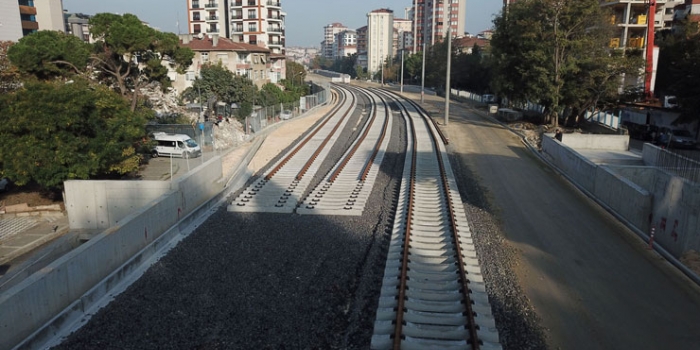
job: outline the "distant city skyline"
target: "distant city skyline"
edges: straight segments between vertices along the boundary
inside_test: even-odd
[[[381,8],[388,8],[393,10],[396,18],[405,18],[405,8],[412,6],[413,0],[386,0],[379,2],[367,0],[357,0],[352,2],[352,6],[348,6],[348,2],[343,0],[281,0],[283,10],[286,14],[286,46],[319,47],[323,37],[323,26],[336,22],[341,23],[349,28],[355,29],[366,25],[366,16],[370,11]],[[187,33],[187,0],[134,0],[108,1],[82,0],[63,0],[64,10],[92,15],[103,12],[120,13],[132,13],[155,28],[164,32]],[[468,0],[466,12],[466,31],[473,34],[492,28],[494,16],[498,14],[503,6],[503,0]]]

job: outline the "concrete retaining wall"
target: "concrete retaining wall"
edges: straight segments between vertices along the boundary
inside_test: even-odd
[[[652,195],[646,190],[618,173],[613,169],[606,166],[598,166],[596,173],[595,188],[593,193],[598,199],[627,220],[633,225],[644,232],[648,232],[649,222],[648,217],[652,210]]]
[[[568,146],[575,149],[587,149],[610,150],[626,151],[629,150],[629,135],[606,135],[570,133],[572,134],[564,134],[562,140],[563,143]]]
[[[155,199],[172,190],[178,191],[181,196],[180,215],[184,215],[220,191],[223,184],[216,184],[222,175],[222,165],[220,157],[215,157],[192,170],[191,174],[198,174],[194,176],[185,176],[172,182],[164,181],[108,180],[104,181],[82,180],[71,180],[65,182],[65,205],[71,229],[105,229],[119,224],[122,219]]]
[[[223,191],[221,158],[216,157],[171,184],[166,182],[160,186],[150,182],[136,181],[72,181],[66,188],[66,200],[72,230],[74,223],[81,227],[99,228],[106,223],[115,224],[87,242],[0,295],[0,349],[10,349],[29,337],[41,326],[49,322],[56,327],[74,320],[66,316],[54,318],[68,308],[79,312],[65,313],[78,318],[94,301],[86,293],[97,285],[106,292],[120,282],[122,278],[112,278],[110,283],[100,283],[126,263],[137,265],[141,261],[133,261],[134,256],[141,258],[140,252],[201,205]]]
[[[597,166],[567,146],[545,135],[542,139],[542,150],[547,155],[551,162],[565,173],[578,184],[592,194],[595,188],[596,172]],[[570,135],[564,135],[565,140]]]
[[[661,170],[656,170],[656,176],[650,189],[654,196],[654,209],[652,215],[652,222],[656,228],[655,240],[678,259],[688,250],[700,251],[700,185],[688,181]]]

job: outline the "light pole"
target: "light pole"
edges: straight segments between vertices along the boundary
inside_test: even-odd
[[[405,47],[401,52],[401,70],[400,89],[400,93],[403,94],[403,88],[404,70],[404,55]]]
[[[449,121],[449,111],[450,95],[451,91],[450,84],[451,59],[451,29],[448,25],[447,34],[447,41],[448,45],[447,52],[447,60],[446,77],[445,108],[445,112],[444,121],[446,127]]]
[[[421,85],[421,103],[425,102],[424,101],[424,94],[425,86],[424,88],[425,72],[425,53],[426,49],[425,40],[423,42],[422,62],[422,66]]]

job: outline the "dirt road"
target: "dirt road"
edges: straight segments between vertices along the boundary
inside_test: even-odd
[[[454,169],[459,174],[472,172],[486,191],[507,246],[515,251],[514,272],[521,288],[529,299],[545,330],[549,349],[697,349],[700,343],[700,290],[662,258],[646,249],[646,245],[610,215],[581,193],[527,150],[518,137],[503,127],[456,104],[452,104],[449,125],[444,129],[449,137]],[[427,102],[441,110],[445,100],[430,98]]]

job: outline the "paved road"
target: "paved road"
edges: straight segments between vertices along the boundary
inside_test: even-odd
[[[451,141],[450,150],[460,162],[452,167],[469,168],[479,179],[481,186],[485,187],[501,224],[501,230],[508,244],[517,252],[518,260],[514,264],[519,281],[547,331],[548,348],[554,349],[697,349],[700,343],[700,290],[659,256],[648,251],[637,237],[530,153],[515,135],[498,125],[455,104],[451,106],[452,115],[446,131]],[[434,101],[437,108],[444,102]]]

